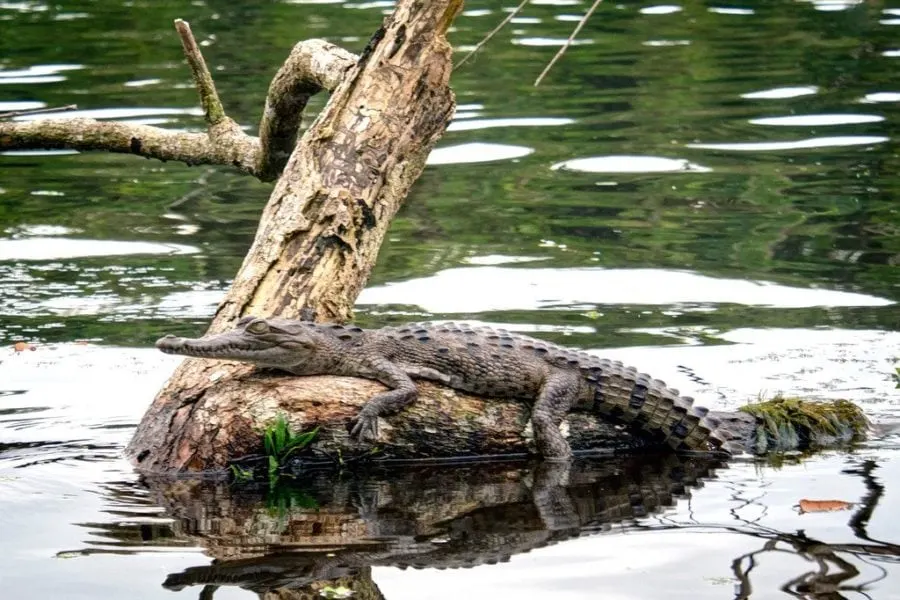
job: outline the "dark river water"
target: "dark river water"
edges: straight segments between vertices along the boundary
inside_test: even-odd
[[[900,436],[883,432],[855,449],[726,464],[688,457],[646,456],[577,463],[569,473],[525,463],[410,469],[338,477],[322,474],[288,489],[248,489],[209,482],[141,482],[120,455],[142,413],[179,361],[151,348],[157,336],[201,334],[245,254],[271,187],[223,168],[195,167],[99,153],[17,152],[0,155],[0,592],[8,598],[328,598],[351,593],[354,598],[900,598]],[[591,3],[577,0],[535,0],[453,77],[459,111],[391,230],[356,315],[367,326],[433,318],[492,323],[633,364],[719,410],[778,393],[854,400],[878,423],[900,423],[894,368],[900,353],[900,165],[900,4],[843,0],[603,4],[539,88],[531,84]],[[22,1],[0,1],[0,112],[77,103],[76,115],[200,131],[203,118],[171,21],[186,18],[200,41],[229,114],[254,133],[268,83],[295,41],[320,36],[358,52],[392,6],[391,1]],[[459,59],[514,8],[517,2],[469,1],[450,34]],[[840,500],[845,511],[801,511],[800,500]],[[32,342],[34,351],[16,352],[18,341]]]

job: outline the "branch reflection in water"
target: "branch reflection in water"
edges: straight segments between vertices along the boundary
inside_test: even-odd
[[[638,524],[636,528],[653,530],[698,528],[710,532],[731,532],[765,540],[760,549],[737,556],[730,565],[736,580],[734,600],[744,600],[752,597],[754,590],[751,573],[759,564],[760,555],[781,553],[796,556],[811,564],[812,568],[783,583],[779,589],[794,597],[813,600],[832,600],[858,596],[873,598],[866,590],[869,586],[887,577],[887,570],[877,563],[900,564],[900,545],[872,538],[867,532],[867,525],[884,493],[884,487],[873,474],[878,463],[869,459],[842,472],[861,478],[866,490],[864,497],[857,504],[847,524],[855,536],[866,543],[831,543],[810,537],[802,529],[792,533],[782,532],[759,523],[761,516],[753,520],[740,516],[741,508],[756,504],[761,510],[760,515],[764,515],[767,507],[760,502],[761,497],[745,498],[739,490],[731,496],[737,505],[729,511],[738,525],[713,524],[695,520],[685,521],[664,520],[662,525],[643,526]],[[875,569],[877,576],[861,581],[853,581],[861,575],[862,564]]]

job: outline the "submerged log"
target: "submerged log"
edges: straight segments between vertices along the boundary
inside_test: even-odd
[[[384,462],[527,455],[535,452],[530,421],[531,405],[513,400],[481,398],[425,381],[417,382],[420,393],[418,401],[398,414],[379,420],[379,439],[373,443],[361,443],[350,438],[347,425],[369,398],[384,389],[381,384],[363,379],[329,376],[296,377],[259,369],[244,364],[216,362],[209,375],[214,382],[201,397],[172,410],[170,424],[155,438],[158,445],[135,457],[143,472],[184,472],[215,471],[260,455],[263,450],[261,430],[283,415],[295,433],[318,429],[318,434],[300,458],[305,466],[346,465],[360,461]],[[860,409],[848,401],[812,402],[789,398],[749,405],[740,411],[710,411],[730,433],[734,442],[752,453],[831,446],[851,441],[865,432],[868,424]],[[574,451],[591,454],[659,447],[660,443],[607,422],[598,414],[570,412],[561,428]]]

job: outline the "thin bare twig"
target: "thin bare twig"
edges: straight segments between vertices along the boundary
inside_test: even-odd
[[[40,114],[77,110],[77,104],[63,106],[32,109],[0,113],[0,119],[10,118]]]
[[[197,85],[207,122],[211,126],[215,126],[226,118],[225,112],[217,93],[212,77],[191,31],[189,23],[181,19],[175,19],[175,26],[181,38],[184,51],[192,72],[195,83]]]
[[[481,40],[467,55],[456,64],[454,68],[458,68],[466,62],[476,53],[497,33],[519,13],[530,0],[523,0],[506,18]]]
[[[590,8],[579,22],[572,33],[564,44],[543,70],[534,83],[535,88],[539,85],[545,76],[571,45],[582,28],[598,6],[602,0],[595,0]]]

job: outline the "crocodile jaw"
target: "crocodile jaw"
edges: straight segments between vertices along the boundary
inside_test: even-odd
[[[282,366],[291,362],[285,355],[284,350],[279,348],[278,344],[267,343],[261,340],[226,334],[207,338],[184,338],[168,335],[156,341],[156,348],[164,353],[184,356],[225,360],[237,360],[267,366]]]

